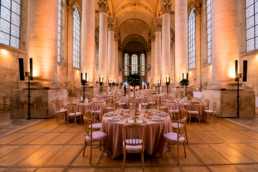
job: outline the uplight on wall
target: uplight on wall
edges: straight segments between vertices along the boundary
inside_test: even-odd
[[[0,50],[1,56],[7,56],[8,55],[8,51],[4,49],[2,49]]]

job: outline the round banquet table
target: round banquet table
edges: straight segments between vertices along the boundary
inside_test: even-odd
[[[146,152],[150,155],[155,155],[153,156],[159,157],[163,154],[165,149],[163,149],[163,134],[173,131],[170,118],[168,113],[167,115],[167,113],[155,110],[152,110],[153,116],[153,117],[159,114],[161,114],[163,119],[162,121],[154,121],[151,119],[145,119],[145,122],[138,125],[146,125],[145,136],[145,144],[144,148]],[[125,125],[129,125],[131,124],[127,123],[128,118],[130,121],[131,117],[122,119],[116,122],[112,121],[111,122],[112,116],[119,116],[119,112],[114,111],[112,112],[106,113],[103,118],[102,121],[101,131],[107,133],[108,137],[107,147],[108,149],[108,153],[111,152],[111,156],[113,159],[116,158],[122,154],[123,154],[123,126]],[[144,118],[145,110],[143,110],[141,114],[137,116],[140,120]]]

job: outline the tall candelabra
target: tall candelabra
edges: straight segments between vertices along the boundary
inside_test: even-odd
[[[166,81],[167,91],[167,95],[169,93],[168,89],[170,84],[170,77],[166,77]]]
[[[85,88],[87,81],[87,73],[85,73],[85,78],[83,78],[83,73],[81,73],[81,83],[83,87],[83,101],[85,101],[85,93],[86,89],[85,91],[86,88]]]

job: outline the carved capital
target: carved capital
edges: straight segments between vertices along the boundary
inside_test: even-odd
[[[99,12],[102,13],[107,13],[109,9],[109,7],[108,0],[98,0]]]
[[[155,19],[155,26],[154,30],[155,28],[155,32],[160,31],[161,31],[162,27],[162,19],[159,17]]]
[[[202,5],[201,1],[197,0],[195,2],[194,9],[195,7],[194,11],[196,16],[200,14],[201,14],[201,9]]]
[[[115,31],[116,29],[116,27],[115,18],[111,17],[108,17],[108,27],[111,31]]]
[[[171,12],[171,5],[172,5],[169,0],[163,0],[161,3],[161,9],[160,9],[163,15],[166,14],[170,14]]]
[[[68,8],[74,11],[75,10],[74,6],[75,2],[75,0],[68,0],[67,4]]]

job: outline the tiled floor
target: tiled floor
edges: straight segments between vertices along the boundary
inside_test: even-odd
[[[248,129],[258,132],[258,108],[256,108],[256,116],[253,118],[230,118],[226,120],[228,120],[241,126],[247,127]]]
[[[86,156],[82,157],[83,142],[84,136],[82,125],[74,127],[73,125],[68,127],[64,124],[57,124],[53,119],[40,122],[36,124],[7,135],[0,138],[0,171],[92,171],[121,171],[122,163],[122,156],[114,160],[100,153],[98,146],[94,147],[93,154],[93,164],[89,165],[89,149],[86,150]],[[178,166],[176,162],[175,149],[171,149],[171,152],[167,152],[162,158],[156,158],[145,154],[145,171],[205,171],[248,171],[246,172],[258,171],[258,133],[245,128],[222,119],[218,119],[217,124],[197,123],[192,123],[188,125],[189,144],[186,146],[187,158],[183,157],[183,148],[180,146],[180,165]],[[126,165],[126,171],[141,171],[140,155],[128,155]]]

